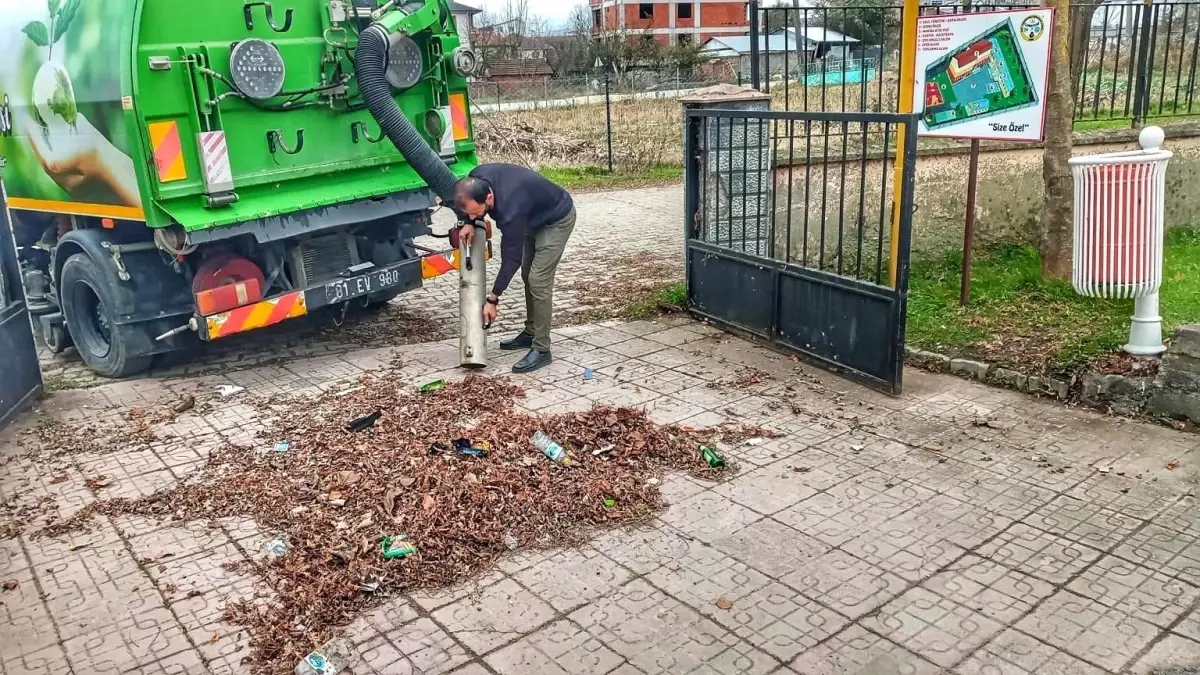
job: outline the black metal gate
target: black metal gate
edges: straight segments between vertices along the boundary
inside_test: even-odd
[[[6,197],[0,184],[0,427],[4,426],[18,413],[25,409],[42,390],[42,379],[28,311],[26,307]]]
[[[897,395],[901,391],[916,141],[916,115],[888,113],[824,113],[710,109],[688,110],[685,144],[686,287],[690,310],[728,328],[751,335],[880,390]],[[892,163],[900,151],[904,167],[897,181]]]

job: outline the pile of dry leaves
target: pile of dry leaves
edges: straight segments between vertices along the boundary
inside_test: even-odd
[[[518,158],[526,162],[538,162],[556,160],[580,163],[598,162],[602,155],[596,145],[589,140],[574,138],[535,127],[524,121],[506,119],[500,116],[489,116],[486,123],[475,126],[475,143],[480,154],[492,158]]]
[[[698,444],[764,434],[762,429],[727,427],[700,431],[651,423],[641,409],[599,407],[583,412],[537,417],[517,410],[513,402],[522,392],[505,380],[476,377],[426,393],[398,389],[393,379],[365,376],[354,390],[308,398],[262,401],[268,424],[256,447],[227,447],[213,454],[208,464],[182,484],[141,499],[99,501],[70,520],[51,525],[43,535],[84,527],[93,514],[137,514],[181,521],[247,516],[286,543],[286,555],[241,565],[241,571],[255,574],[275,592],[271,602],[244,601],[226,607],[227,619],[249,630],[255,673],[282,673],[363,610],[400,591],[449,585],[481,573],[513,545],[541,547],[568,544],[586,538],[595,527],[637,521],[663,506],[657,480],[667,469],[719,474],[730,469],[710,469],[699,457]],[[540,429],[567,449],[570,462],[553,462],[531,446],[530,437]],[[405,559],[384,559],[380,549],[384,536],[405,534],[418,552]],[[349,420],[380,411],[376,424],[358,432],[346,430]],[[462,454],[453,441],[464,438],[485,456]]]

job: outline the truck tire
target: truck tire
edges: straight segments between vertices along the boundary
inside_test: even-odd
[[[61,323],[53,325],[42,323],[40,333],[43,342],[49,351],[53,354],[57,354],[61,353],[72,344],[70,337],[67,333],[65,325]]]
[[[124,377],[147,370],[151,366],[152,356],[133,356],[128,353],[126,344],[118,337],[114,339],[116,313],[113,286],[116,282],[115,276],[101,269],[92,258],[82,252],[71,256],[62,267],[59,286],[60,302],[72,340],[86,365],[100,375],[112,378]]]

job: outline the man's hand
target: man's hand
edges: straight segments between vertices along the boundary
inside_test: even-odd
[[[483,309],[483,318],[484,326],[487,327],[491,325],[498,317],[498,306],[490,303],[485,303]]]
[[[475,229],[474,225],[470,223],[464,223],[459,230],[459,238],[460,242],[465,243],[468,248],[473,244],[474,233]]]

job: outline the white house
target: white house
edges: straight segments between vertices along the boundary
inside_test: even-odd
[[[473,30],[473,17],[483,10],[458,2],[451,1],[450,5],[451,13],[454,19],[461,45],[471,48],[470,35]]]

